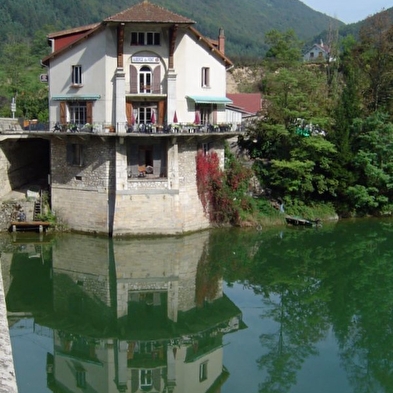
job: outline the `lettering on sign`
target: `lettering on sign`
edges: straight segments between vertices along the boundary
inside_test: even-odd
[[[159,57],[147,56],[133,56],[132,58],[132,62],[135,63],[159,63]]]

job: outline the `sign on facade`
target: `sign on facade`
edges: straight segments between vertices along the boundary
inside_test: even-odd
[[[133,56],[132,58],[132,62],[135,63],[159,63],[159,57],[140,56],[139,56]]]

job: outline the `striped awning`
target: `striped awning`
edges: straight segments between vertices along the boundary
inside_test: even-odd
[[[53,95],[50,100],[57,101],[88,101],[97,100],[101,98],[101,96],[97,94],[78,95],[76,94],[65,94],[61,95]]]
[[[226,97],[216,96],[186,96],[186,98],[191,100],[199,104],[219,104],[224,105],[233,103],[233,101]]]

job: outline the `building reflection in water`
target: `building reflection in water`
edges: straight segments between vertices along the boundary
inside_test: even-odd
[[[15,316],[22,312],[31,312],[37,324],[53,328],[54,350],[47,358],[48,386],[55,392],[75,392],[81,389],[97,392],[206,392],[219,389],[229,375],[223,364],[223,335],[243,327],[240,310],[222,293],[222,279],[211,266],[215,262],[208,259],[209,232],[205,232],[184,237],[140,239],[105,239],[76,235],[57,236],[50,246],[34,247],[37,269],[29,275],[16,267],[24,264],[23,259],[30,259],[32,244],[18,245],[18,251],[1,256],[8,311]],[[18,290],[26,279],[34,286],[34,280],[42,280],[46,282],[39,284],[45,292],[36,298],[38,303],[46,299],[43,304],[32,305],[30,300],[25,302]]]

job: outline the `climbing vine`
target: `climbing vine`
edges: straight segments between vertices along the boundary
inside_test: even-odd
[[[229,154],[230,160],[226,160],[226,171],[221,170],[219,164],[219,157],[215,151],[210,151],[207,155],[201,150],[197,152],[196,161],[196,168],[197,186],[198,194],[202,204],[205,213],[213,223],[222,224],[228,223],[236,225],[240,223],[240,213],[243,211],[250,211],[252,208],[250,201],[246,194],[251,173],[248,169],[241,166],[238,161]]]

